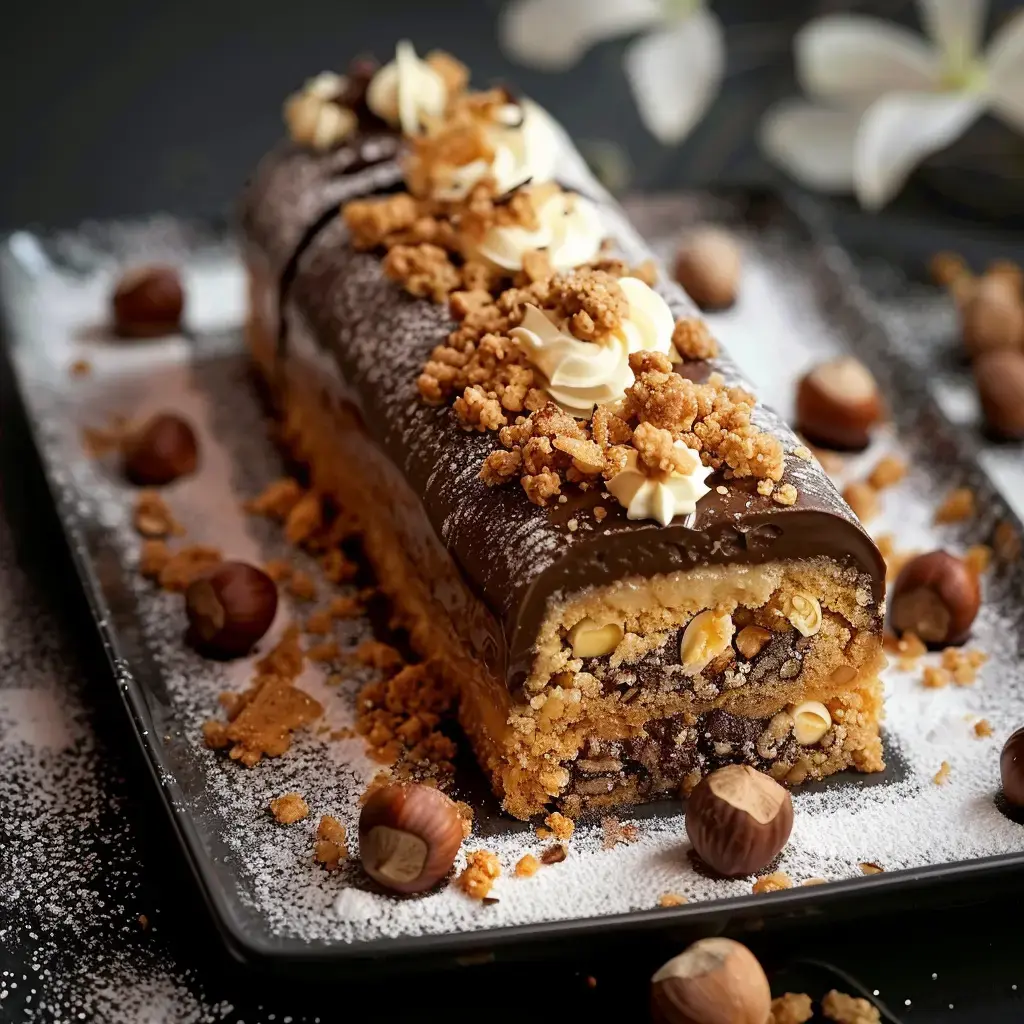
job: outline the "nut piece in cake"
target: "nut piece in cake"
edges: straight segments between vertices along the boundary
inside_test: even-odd
[[[1000,767],[1003,794],[1008,803],[1015,807],[1024,808],[1024,728],[1019,728],[1007,740],[1001,752]]]
[[[409,894],[421,892],[433,887],[449,873],[463,840],[462,822],[455,803],[437,789],[414,783],[388,785],[374,791],[362,809],[359,822],[359,848],[363,868],[374,880],[392,891]]]
[[[122,464],[125,477],[133,484],[144,486],[163,486],[194,472],[198,461],[198,443],[191,425],[179,416],[169,413],[158,413],[125,439],[122,445]]]
[[[827,707],[821,702],[809,700],[795,705],[791,705],[786,709],[794,722],[793,731],[794,737],[797,743],[804,746],[813,746],[819,742],[831,727],[832,723],[831,715]]]
[[[269,629],[276,614],[278,602],[277,585],[264,571],[246,563],[228,561],[190,583],[185,592],[186,613],[189,621],[188,642],[200,652],[211,657],[227,659],[246,655]]]
[[[856,359],[846,356],[820,364],[803,377],[798,384],[796,399],[797,429],[812,443],[820,447],[841,450],[861,450],[868,445],[872,428],[883,418],[884,410],[876,382],[868,369]]]
[[[712,772],[701,781],[689,796],[686,806],[686,829],[695,851],[708,866],[727,878],[753,875],[770,863],[785,846],[793,825],[792,803],[788,792],[771,778],[747,765],[730,765]]]
[[[118,282],[111,300],[115,329],[120,336],[128,338],[142,338],[157,337],[177,332],[180,328],[185,298],[179,275],[175,268],[162,265],[146,265],[127,271]]]
[[[977,575],[960,559],[939,550],[915,557],[904,566],[896,580],[889,602],[890,622],[896,633],[912,632],[930,646],[944,646],[963,643],[967,638],[980,605],[980,589]]]
[[[730,307],[735,303],[741,269],[741,255],[738,243],[730,234],[718,228],[708,227],[693,232],[680,247],[675,262],[675,278],[702,310],[718,310]]]
[[[770,987],[763,970],[754,955],[742,944],[727,938],[715,937],[698,941],[662,966],[651,978],[651,1013],[656,1024],[767,1024],[771,1007]]]
[[[1012,440],[1024,438],[1024,351],[1012,351],[1004,350],[985,354],[976,360],[974,366],[974,376],[987,430],[993,437],[1003,440]]]
[[[684,674],[689,675],[696,675],[715,659],[729,649],[734,632],[734,626],[731,616],[726,612],[715,610],[707,610],[697,614],[688,624],[683,633],[680,646],[680,656]]]

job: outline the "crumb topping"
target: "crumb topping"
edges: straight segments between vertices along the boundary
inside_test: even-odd
[[[496,879],[500,876],[501,870],[497,855],[487,850],[475,850],[467,853],[467,865],[457,879],[458,886],[467,895],[475,899],[482,900],[488,896]]]
[[[270,801],[270,810],[275,819],[282,824],[291,824],[307,817],[309,813],[309,807],[305,799],[298,793],[290,792]]]
[[[830,990],[821,1001],[822,1014],[828,1019],[840,1024],[880,1024],[881,1018],[879,1010],[866,999],[853,997],[835,990]]]
[[[348,855],[345,826],[332,815],[323,815],[320,820],[317,830],[314,848],[314,859],[329,871],[333,871],[338,869],[342,860],[346,859]]]
[[[805,1024],[814,1017],[811,997],[804,993],[786,993],[782,996],[772,1000],[771,1007],[771,1014],[767,1024]]]

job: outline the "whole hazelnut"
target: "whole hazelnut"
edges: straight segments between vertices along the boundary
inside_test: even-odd
[[[861,450],[869,445],[871,429],[883,418],[884,409],[877,385],[869,370],[859,360],[846,356],[820,364],[802,377],[797,387],[796,404],[797,429],[812,443],[821,447],[840,450]]]
[[[462,820],[455,803],[437,789],[414,783],[388,785],[374,791],[362,809],[359,822],[360,859],[367,874],[386,888],[405,894],[422,892],[431,888],[449,874],[463,840]]]
[[[1024,728],[1018,728],[1008,739],[1003,747],[1000,759],[1000,770],[1003,794],[1007,802],[1013,806],[1024,808]]]
[[[731,939],[717,937],[700,940],[661,967],[651,978],[651,1011],[655,1024],[767,1024],[771,1008],[771,994],[768,981],[758,961],[747,947]]]
[[[146,265],[127,271],[119,281],[112,296],[113,317],[117,333],[124,337],[135,338],[155,337],[174,333],[179,330],[184,306],[184,292],[178,272],[174,267],[162,265]]]
[[[997,275],[980,278],[972,295],[963,307],[962,320],[963,341],[969,356],[976,357],[986,352],[1018,349],[1024,336],[1024,304],[1012,284],[1004,277]]]
[[[998,439],[1009,440],[1024,438],[1024,351],[1001,350],[985,353],[976,359],[974,365],[974,377],[988,432]]]
[[[793,826],[793,810],[789,793],[771,778],[747,765],[731,765],[713,771],[700,782],[688,797],[685,818],[687,832],[695,851],[708,866],[723,876],[736,877],[751,875],[766,867],[785,846]]]
[[[175,414],[161,413],[155,415],[124,440],[122,447],[123,473],[131,483],[142,486],[161,486],[194,472],[198,462],[198,445],[194,431],[188,422]]]
[[[682,245],[676,257],[675,277],[696,304],[703,310],[718,310],[727,308],[735,302],[741,268],[741,257],[739,245],[731,235],[719,229],[708,227],[693,232]]]
[[[278,603],[277,587],[273,580],[260,569],[243,562],[230,561],[222,563],[207,574],[193,581],[185,591],[186,612],[189,623],[188,641],[202,654],[223,659],[244,656],[264,636],[274,620]]]
[[[962,644],[967,638],[980,605],[980,593],[978,577],[963,560],[940,550],[917,556],[906,563],[898,575],[889,599],[890,626],[898,633],[912,632],[932,648]]]

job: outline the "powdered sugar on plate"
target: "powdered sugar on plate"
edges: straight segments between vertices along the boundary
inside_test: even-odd
[[[340,686],[326,682],[334,667],[309,663],[298,683],[326,706],[325,727],[299,736],[288,754],[248,770],[201,746],[202,721],[217,714],[217,693],[244,688],[252,673],[252,658],[225,666],[202,660],[184,645],[181,596],[158,592],[136,572],[140,542],[131,525],[132,493],[109,462],[85,457],[79,431],[119,413],[134,418],[159,409],[175,409],[191,420],[201,435],[201,472],[166,489],[166,498],[193,543],[215,544],[228,557],[262,561],[288,553],[277,528],[244,514],[239,503],[282,472],[248,377],[240,337],[242,277],[234,256],[218,244],[175,236],[169,247],[187,264],[190,287],[203,297],[190,316],[191,336],[130,347],[110,340],[101,331],[114,257],[129,263],[167,233],[165,224],[122,231],[115,244],[76,238],[71,262],[51,243],[9,245],[2,265],[6,301],[11,311],[17,366],[62,512],[110,604],[110,626],[126,651],[124,669],[141,688],[169,798],[206,838],[207,877],[223,890],[231,913],[264,930],[261,938],[312,943],[361,943],[613,915],[655,908],[661,895],[675,892],[697,905],[750,894],[751,880],[716,881],[693,870],[682,817],[671,805],[636,812],[637,841],[605,849],[600,823],[581,823],[571,841],[567,859],[523,880],[512,873],[518,858],[544,848],[531,829],[496,815],[492,802],[475,800],[477,827],[464,849],[491,848],[504,866],[490,906],[469,899],[452,886],[420,899],[396,900],[369,891],[355,862],[330,875],[312,860],[313,833],[320,814],[334,814],[355,834],[359,796],[378,767],[364,755],[361,739],[330,740],[325,733],[353,725],[353,696],[370,675],[347,668]],[[860,878],[863,861],[890,871],[1024,851],[1024,830],[996,808],[999,744],[1024,718],[1022,582],[1020,567],[990,574],[972,645],[990,655],[975,686],[927,690],[920,683],[922,661],[911,671],[886,672],[889,772],[797,791],[794,835],[777,865],[795,880]],[[810,362],[854,344],[899,401],[900,437],[883,430],[870,451],[846,463],[843,478],[862,478],[884,452],[901,452],[912,465],[908,478],[884,494],[882,513],[869,528],[894,534],[899,550],[988,542],[995,521],[1010,515],[973,461],[966,460],[948,423],[916,422],[908,410],[928,397],[906,368],[890,367],[831,268],[781,224],[756,232],[743,229],[746,263],[740,302],[709,321],[769,403],[788,413],[793,380]],[[951,485],[971,485],[981,497],[979,514],[967,524],[935,529],[934,510]],[[283,827],[268,815],[269,800],[295,789],[312,807],[309,819]],[[651,218],[667,236],[688,219],[729,216],[727,209],[692,206],[658,208]],[[17,709],[10,716],[41,745],[67,741],[59,729]],[[339,624],[334,639],[347,651],[371,634],[368,622],[356,620]],[[284,602],[265,650],[293,616],[312,610]],[[80,357],[93,363],[92,376],[71,381],[66,367]],[[993,736],[978,737],[973,725],[984,718]],[[932,781],[945,761],[950,769],[945,785]],[[103,255],[89,260],[90,243]]]

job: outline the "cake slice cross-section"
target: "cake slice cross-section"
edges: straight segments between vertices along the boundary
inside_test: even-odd
[[[339,195],[336,174],[305,173],[302,194],[293,189],[286,162],[347,164],[339,155],[280,148],[267,157],[245,199],[246,248],[253,293],[248,335],[257,368],[267,378],[290,452],[308,466],[312,486],[357,524],[368,556],[415,648],[458,684],[460,722],[505,810],[523,819],[556,805],[570,814],[688,791],[712,768],[746,762],[791,785],[851,768],[870,773],[884,768],[880,740],[884,564],[877,549],[806,448],[752,393],[683,292],[659,271],[618,207],[592,179],[564,134],[541,109],[502,90],[472,92],[444,54],[422,61],[408,50],[379,73],[396,100],[390,109],[399,156],[351,173]],[[432,71],[445,82],[445,101],[410,115],[418,81]]]

